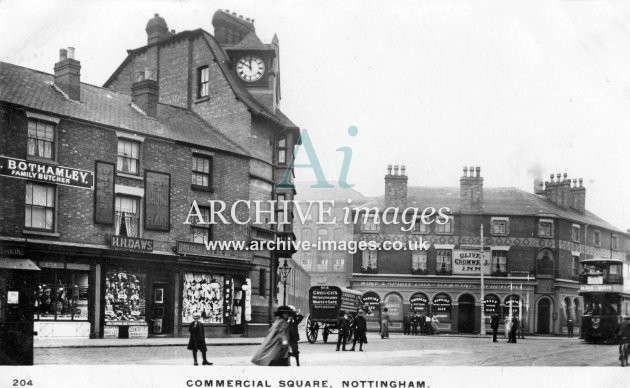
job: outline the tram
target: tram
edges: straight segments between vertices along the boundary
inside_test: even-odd
[[[582,269],[580,276],[580,289],[579,294],[584,300],[584,313],[581,318],[581,332],[585,341],[589,343],[617,343],[617,327],[624,316],[630,315],[630,268],[629,264],[617,259],[587,259],[581,261]]]

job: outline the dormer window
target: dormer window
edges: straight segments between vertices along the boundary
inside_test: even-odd
[[[198,67],[197,76],[197,97],[200,98],[209,97],[209,66],[204,66],[199,68]]]

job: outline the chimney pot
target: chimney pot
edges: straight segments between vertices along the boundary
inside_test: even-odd
[[[65,49],[60,49],[59,57],[59,61],[62,61],[67,59],[67,50]]]
[[[75,101],[80,101],[80,73],[81,67],[80,62],[74,59],[74,55],[75,51],[74,47],[69,47],[66,49],[60,49],[60,61],[54,65],[54,83],[67,94],[68,98]]]
[[[581,178],[579,178],[579,187],[583,187],[583,179]]]
[[[478,165],[475,170],[476,172],[476,177],[479,178],[480,176],[480,168]]]
[[[154,17],[159,17],[159,15],[160,14],[156,13],[155,12]]]
[[[392,171],[392,166],[391,164],[387,166],[388,173],[386,174],[391,175]]]
[[[474,168],[475,167],[471,166],[469,168],[469,177],[472,177],[470,178],[474,177]]]
[[[465,165],[463,168],[463,177],[467,177],[467,173],[468,169]]]
[[[565,182],[567,179],[568,174],[566,173],[563,174],[563,175]]]
[[[394,165],[394,175],[398,175],[399,166],[398,165]]]
[[[553,183],[554,181],[554,174],[550,174],[550,182]]]
[[[401,176],[405,176],[406,167],[407,166],[403,165],[401,167]]]

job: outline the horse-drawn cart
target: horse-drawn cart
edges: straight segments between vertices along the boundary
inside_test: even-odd
[[[322,329],[322,338],[326,344],[329,334],[334,334],[338,332],[337,321],[340,311],[348,313],[350,323],[349,327],[352,327],[352,322],[358,311],[362,306],[361,298],[362,293],[358,291],[334,286],[312,286],[309,291],[309,313],[306,325],[306,332],[307,338],[310,343],[315,343],[317,339],[319,330]],[[351,329],[347,337],[347,342],[351,341],[353,333]]]

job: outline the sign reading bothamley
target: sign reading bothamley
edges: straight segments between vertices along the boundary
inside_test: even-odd
[[[37,181],[91,189],[93,189],[94,177],[93,172],[38,162],[30,161],[4,156],[0,156],[0,175],[8,176],[13,178],[26,179]]]

